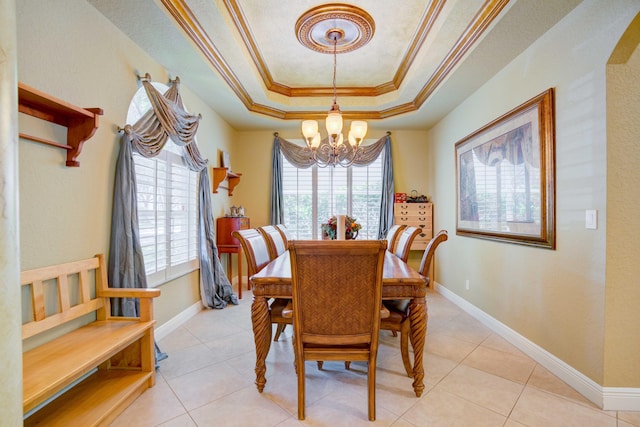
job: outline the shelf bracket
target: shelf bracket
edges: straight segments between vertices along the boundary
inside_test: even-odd
[[[228,172],[228,168],[222,167],[212,167],[212,192],[217,193],[219,189],[224,189],[228,190],[228,195],[232,197],[233,189],[240,183],[240,178],[242,174],[236,173]],[[224,187],[219,185],[226,179],[228,183],[228,187]]]
[[[80,108],[56,98],[22,83],[18,83],[18,111],[25,114],[66,127],[67,127],[67,145],[62,144],[42,138],[20,133],[20,137],[67,150],[67,156],[66,165],[70,167],[78,167],[80,164],[78,160],[84,142],[94,135],[99,123],[98,116],[103,114],[103,110],[99,108]]]

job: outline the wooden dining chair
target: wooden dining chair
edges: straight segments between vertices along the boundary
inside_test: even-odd
[[[248,280],[255,274],[264,268],[276,256],[273,256],[265,235],[256,229],[244,229],[232,231],[232,236],[238,239],[241,244],[247,260],[248,268]],[[269,310],[271,323],[277,325],[274,341],[277,341],[280,335],[284,330],[287,324],[292,324],[292,319],[283,316],[283,312],[288,305],[290,306],[290,299],[275,299],[270,303]]]
[[[287,245],[286,238],[282,232],[274,225],[268,225],[259,227],[258,226],[258,231],[263,234],[267,242],[272,258],[275,258],[280,255],[287,251]]]
[[[282,234],[284,238],[285,243],[285,247],[288,247],[288,242],[289,240],[293,240],[295,236],[292,233],[284,224],[276,224],[275,226]]]
[[[305,360],[326,361],[366,361],[368,365],[368,420],[375,420],[375,385],[382,286],[382,276],[386,242],[377,240],[345,241],[294,241],[289,244],[291,260],[293,305],[295,366],[298,379],[298,419],[305,419]]]
[[[388,243],[387,251],[393,252],[398,238],[400,234],[407,226],[406,224],[395,224],[390,227],[385,237]]]
[[[406,226],[399,234],[396,240],[395,246],[393,250],[394,254],[405,262],[407,262],[411,246],[416,237],[422,232],[422,229],[414,226]]]
[[[394,331],[394,335],[399,331],[401,336],[400,343],[401,353],[403,362],[406,372],[409,377],[413,377],[413,369],[409,357],[408,345],[410,330],[410,324],[408,304],[408,300],[403,300],[404,304],[385,304],[389,311],[389,316],[382,319],[380,329]],[[426,248],[421,261],[419,270],[420,274],[428,278],[428,283],[433,283],[432,262],[437,248],[440,244],[448,239],[448,231],[442,230],[431,239]]]
[[[405,226],[402,230],[396,232],[397,237],[396,237],[392,252],[399,258],[406,263],[410,253],[411,246],[416,237],[422,232],[422,229],[414,226]],[[400,308],[406,307],[408,301],[402,300],[385,300],[382,305],[382,310],[386,310],[385,316],[382,317],[386,318],[390,316],[388,309],[392,307],[396,308],[396,312]],[[397,331],[392,329],[393,336],[397,336]]]
[[[273,259],[267,242],[263,234],[254,228],[237,230],[232,232],[232,236],[239,240],[242,246],[247,260],[249,277],[257,273]]]
[[[286,252],[287,248],[287,242],[286,235],[277,227],[273,225],[264,226],[258,227],[259,232],[261,232],[265,238],[269,247],[272,259]],[[272,302],[272,322],[277,323],[277,328],[272,341],[277,342],[280,336],[285,329],[287,324],[293,323],[291,317],[283,317],[282,314],[284,310],[292,310],[292,304],[290,299],[279,298]]]

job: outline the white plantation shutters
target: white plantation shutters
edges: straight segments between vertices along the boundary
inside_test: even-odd
[[[338,213],[344,213],[355,218],[362,226],[357,239],[377,239],[382,188],[382,155],[376,160],[366,167],[333,167],[319,168],[315,166],[305,169],[299,169],[292,165],[283,156],[283,185],[285,226],[299,239],[321,239],[320,225]]]
[[[136,153],[133,154],[135,164],[138,189],[138,220],[146,273],[151,284],[158,284],[197,268],[197,181],[198,175],[186,166],[181,156],[176,153],[180,148],[169,142],[158,156],[152,159],[148,159]]]
[[[299,169],[294,167],[284,159],[283,164],[283,185],[284,207],[284,223],[296,237],[298,239],[312,239],[317,232],[314,233],[314,225],[318,222],[313,219],[318,217],[314,214],[317,203],[314,197],[313,168]]]
[[[135,165],[137,185],[137,201],[140,238],[145,264],[146,276],[165,269],[167,265],[167,254],[165,249],[167,244],[166,221],[166,161],[157,158],[153,159],[147,159],[134,152],[133,157]],[[161,154],[159,157],[166,157]]]
[[[353,167],[348,169],[352,172],[350,187],[351,193],[350,202],[351,214],[363,227],[359,233],[358,238],[369,239],[377,239],[378,235],[380,220],[380,209],[383,186],[382,161],[383,157],[381,154],[375,162],[366,167]]]

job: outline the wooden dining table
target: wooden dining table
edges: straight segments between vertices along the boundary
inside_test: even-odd
[[[384,261],[382,298],[387,300],[400,299],[410,299],[409,309],[410,317],[410,338],[414,351],[413,378],[413,388],[416,396],[420,397],[424,389],[423,352],[427,327],[427,320],[426,295],[428,279],[421,275],[398,257],[387,250]],[[270,262],[259,272],[250,278],[253,287],[252,322],[256,352],[256,385],[259,392],[263,391],[266,384],[266,366],[265,361],[270,347],[272,330],[269,312],[268,299],[273,298],[292,298],[292,287],[290,257],[287,251]]]

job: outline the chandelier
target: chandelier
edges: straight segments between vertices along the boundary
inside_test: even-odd
[[[338,41],[344,37],[344,31],[338,28],[330,28],[326,34],[326,39],[333,42],[333,104],[328,113],[325,123],[328,136],[323,141],[318,129],[318,122],[314,120],[306,120],[302,122],[302,132],[314,163],[321,167],[334,166],[339,165],[346,168],[351,165],[362,156],[363,149],[360,145],[367,131],[367,121],[353,121],[347,138],[348,143],[345,143],[342,132],[343,124],[342,114],[336,100],[336,62]]]

